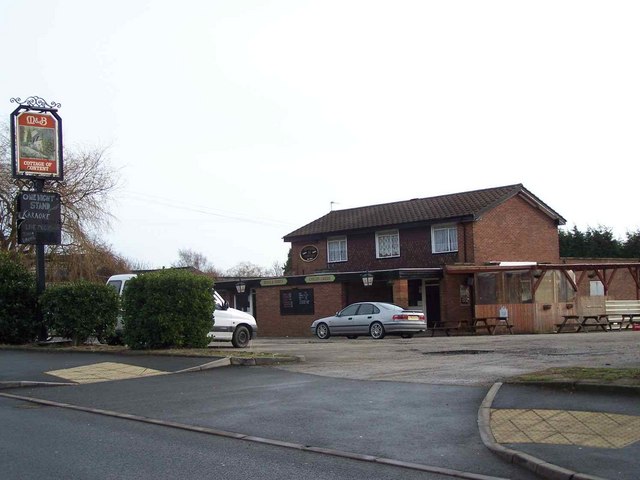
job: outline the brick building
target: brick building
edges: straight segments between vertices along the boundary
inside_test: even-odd
[[[314,319],[330,315],[356,301],[386,301],[425,311],[429,325],[457,319],[467,320],[477,315],[495,315],[501,307],[508,307],[516,332],[539,332],[552,330],[554,316],[579,308],[579,291],[572,265],[560,262],[558,226],[565,223],[564,218],[520,184],[356,208],[333,211],[286,235],[283,240],[291,243],[291,275],[282,278],[244,279],[248,293],[236,299],[233,282],[219,282],[216,289],[226,292],[232,304],[247,306],[259,322],[261,336],[310,336],[310,325]],[[617,280],[625,284],[624,271],[636,279],[635,290],[638,295],[638,264],[615,267],[624,270]],[[599,271],[596,264],[582,263],[578,271]],[[373,275],[372,286],[364,286],[363,275]]]

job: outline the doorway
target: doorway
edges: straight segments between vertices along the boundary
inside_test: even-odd
[[[428,327],[432,327],[440,324],[441,320],[440,295],[440,287],[439,282],[435,283],[425,279],[424,286],[424,295],[426,306],[425,311]]]

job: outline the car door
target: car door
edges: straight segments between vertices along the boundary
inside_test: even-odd
[[[356,314],[360,305],[358,304],[353,304],[346,307],[341,311],[338,314],[334,319],[330,327],[333,335],[354,335]]]
[[[362,303],[359,308],[355,317],[354,322],[354,326],[356,326],[356,333],[362,335],[368,335],[370,326],[371,323],[377,319],[377,315],[380,311],[375,305],[368,303]]]

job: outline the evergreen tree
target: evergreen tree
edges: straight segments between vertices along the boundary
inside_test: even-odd
[[[617,258],[621,257],[621,242],[615,238],[610,228],[602,226],[598,226],[598,228],[589,228],[586,235],[587,257],[596,258]]]
[[[626,239],[621,249],[623,257],[628,258],[640,258],[640,229],[635,231],[629,232],[629,230],[626,234]]]
[[[599,226],[596,228],[589,227],[585,232],[580,231],[575,225],[570,231],[565,231],[561,230],[559,233],[560,255],[564,257],[587,258],[609,258],[640,257],[640,231],[628,233],[626,241],[622,241],[616,238],[610,228],[603,226]]]

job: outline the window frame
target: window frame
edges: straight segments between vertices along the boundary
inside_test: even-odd
[[[355,316],[360,308],[360,304],[352,304],[347,306],[339,312],[338,317]],[[353,311],[354,312],[350,313],[352,309]]]
[[[431,246],[432,254],[439,254],[454,253],[458,252],[459,245],[458,242],[458,231],[457,224],[440,224],[431,226]],[[450,249],[446,250],[438,251],[436,248],[436,243],[435,236],[436,232],[441,230],[447,230],[448,232],[455,231],[455,246],[452,250],[451,245],[451,236],[449,233],[447,245],[448,244]]]
[[[589,283],[589,288],[590,292],[589,296],[594,297],[596,296],[599,297],[605,296],[604,288],[604,284],[599,280],[590,280]]]
[[[347,235],[341,236],[331,237],[327,238],[327,263],[333,263],[348,262],[348,250]],[[342,258],[342,254],[339,259],[335,260],[331,258],[331,251],[330,244],[339,242],[344,242],[344,258]],[[341,254],[343,249],[339,248]]]
[[[378,259],[395,258],[400,257],[400,238],[398,229],[390,229],[375,232],[376,248],[376,258]],[[380,250],[380,237],[397,237],[397,253],[393,253],[389,255],[381,255]]]
[[[357,315],[375,315],[380,313],[380,311],[374,304],[368,303],[364,303],[359,305],[359,307],[357,311]],[[371,312],[365,312],[366,309],[367,311],[369,306],[370,308]]]

